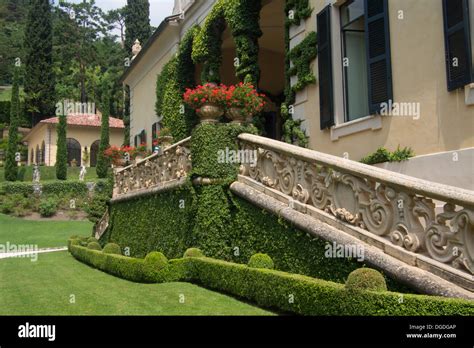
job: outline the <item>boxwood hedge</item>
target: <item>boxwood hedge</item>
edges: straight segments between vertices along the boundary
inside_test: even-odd
[[[350,291],[342,284],[274,270],[248,267],[249,266],[203,257],[190,257],[166,261],[165,257],[159,254],[160,266],[155,270],[151,270],[145,266],[146,260],[111,254],[85,248],[77,244],[77,240],[72,240],[69,248],[75,258],[92,266],[119,277],[137,282],[189,281],[251,301],[263,307],[304,315],[414,315],[474,315],[474,301],[409,294],[403,294],[385,291]]]

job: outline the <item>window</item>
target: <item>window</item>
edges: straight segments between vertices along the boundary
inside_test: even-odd
[[[157,122],[152,125],[152,139],[156,139],[158,136],[158,132],[159,132],[161,128],[161,123],[159,122]]]
[[[334,108],[335,93],[333,85],[342,85],[343,95],[337,105],[344,103],[344,117],[338,117],[339,123],[348,122],[371,115],[379,113],[382,105],[393,98],[392,87],[388,11],[388,0],[347,0],[338,7],[328,5],[317,16],[318,46],[318,64],[320,107],[320,124],[322,130],[335,125]],[[333,81],[333,66],[342,66],[342,80]],[[340,24],[339,32],[331,33],[331,19]],[[333,63],[333,53],[332,49],[336,50],[334,56],[341,57],[342,65],[337,61]],[[331,41],[340,42],[340,47],[331,47]]]
[[[340,14],[342,47],[344,86],[344,96],[345,114],[346,122],[369,115],[368,98],[367,67],[366,44],[365,37],[364,0],[355,0],[348,2],[341,7]]]
[[[472,40],[473,40],[474,23],[470,23],[469,17],[473,17],[473,13],[474,1],[464,0],[443,0],[443,18],[445,39],[447,87],[449,92],[462,87],[474,81],[474,60],[473,58],[474,52]]]

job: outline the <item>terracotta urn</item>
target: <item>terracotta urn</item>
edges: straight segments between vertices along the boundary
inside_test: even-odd
[[[211,103],[205,103],[207,104],[203,104],[199,110],[198,115],[199,116],[202,123],[217,123],[219,118],[224,114],[224,112],[223,108],[218,105]]]

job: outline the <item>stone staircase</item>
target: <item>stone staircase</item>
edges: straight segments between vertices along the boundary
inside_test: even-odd
[[[244,133],[238,136],[240,148],[257,154],[254,162],[241,164],[238,180],[231,185],[231,190],[241,197],[289,221],[302,230],[332,243],[362,247],[364,251],[364,262],[384,271],[396,279],[409,284],[424,293],[456,297],[474,298],[474,192],[418,179],[345,159],[258,136]],[[113,201],[127,200],[142,195],[154,194],[182,185],[191,169],[190,137],[164,150],[163,154],[151,156],[138,163],[116,172]],[[436,209],[435,202],[442,202],[442,211]]]

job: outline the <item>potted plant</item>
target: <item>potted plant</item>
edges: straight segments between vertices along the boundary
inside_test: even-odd
[[[104,151],[104,156],[108,157],[111,161],[113,165],[118,167],[122,167],[127,164],[122,149],[116,146],[111,146]]]
[[[265,105],[264,94],[259,94],[251,83],[243,83],[241,82],[237,85],[228,87],[225,92],[226,98],[226,117],[232,120],[233,123],[251,122],[254,115],[262,111]]]
[[[150,154],[150,153],[147,149],[147,144],[145,143],[141,143],[136,149],[135,162],[139,161],[149,156]]]
[[[203,123],[215,123],[224,114],[225,100],[225,94],[226,86],[222,85],[218,86],[214,84],[209,83],[197,86],[195,89],[187,89],[183,97],[185,103],[195,110]]]
[[[155,139],[153,144],[154,146],[159,145],[164,148],[169,147],[173,142],[173,137],[170,129],[166,127],[164,128],[163,128],[158,131],[156,139]]]

